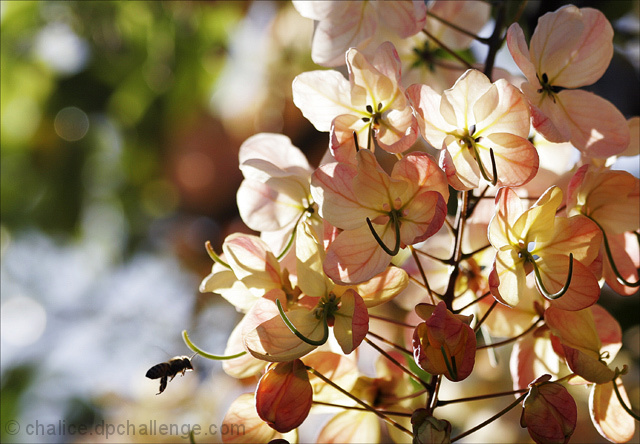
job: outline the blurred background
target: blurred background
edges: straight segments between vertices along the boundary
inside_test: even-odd
[[[172,381],[163,395],[157,397],[158,382],[143,377],[150,366],[188,352],[179,333],[186,328],[194,342],[213,353],[223,353],[229,333],[240,318],[233,307],[213,294],[199,295],[198,286],[212,266],[203,244],[209,239],[218,252],[226,234],[247,230],[237,214],[235,193],[242,179],[237,160],[238,146],[251,135],[263,131],[284,133],[317,165],[327,145],[327,134],[318,133],[291,102],[291,80],[299,73],[319,68],[309,58],[313,23],[299,15],[288,2],[255,1],[167,2],[61,2],[1,1],[0,5],[1,205],[1,442],[78,442],[187,441],[185,436],[30,436],[25,433],[26,424],[79,424],[164,422],[220,425],[229,404],[242,392],[252,389],[224,375],[220,364],[195,358],[196,371]],[[637,2],[602,2],[572,2],[579,6],[592,5],[604,11],[616,28],[616,55],[608,73],[591,89],[615,103],[627,118],[638,114],[639,24]],[[607,308],[619,319],[625,332],[625,354],[638,366],[638,298],[614,298]],[[562,2],[530,2],[526,12],[530,33],[541,13],[558,8]],[[638,157],[621,166],[637,175]],[[5,427],[9,420],[19,421],[17,434]],[[219,436],[200,437],[197,442],[218,441]],[[528,439],[518,429],[512,439]],[[590,433],[587,440],[604,440]],[[639,397],[637,385],[631,399]]]

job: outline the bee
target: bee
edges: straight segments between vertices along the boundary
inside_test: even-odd
[[[158,395],[164,391],[167,385],[167,378],[171,377],[170,382],[180,372],[183,376],[187,370],[193,370],[193,367],[191,363],[191,358],[186,356],[178,356],[171,359],[167,362],[160,363],[155,365],[148,370],[145,376],[150,379],[156,379],[160,378],[160,385]]]

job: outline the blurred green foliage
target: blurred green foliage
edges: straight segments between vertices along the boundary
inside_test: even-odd
[[[166,134],[207,108],[212,88],[225,60],[230,29],[242,18],[247,5],[243,2],[22,2],[2,2],[1,76],[1,156],[0,178],[2,223],[8,230],[35,228],[51,233],[78,233],[83,206],[96,201],[121,210],[130,225],[131,240],[144,235],[150,219],[174,209],[175,201],[167,198],[176,193],[163,178],[161,159],[167,148],[164,142]],[[59,112],[68,107],[77,107],[89,122],[88,133],[76,141],[59,134],[61,123],[56,120]]]

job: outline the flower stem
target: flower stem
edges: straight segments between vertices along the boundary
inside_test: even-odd
[[[412,355],[412,351],[405,348],[377,334],[370,331],[367,334],[391,346],[402,352],[407,354],[411,356]]]
[[[485,348],[496,347],[508,344],[515,341],[531,332],[536,328],[538,323],[542,318],[542,316],[533,322],[533,324],[524,331],[518,335],[508,339],[495,343],[482,345],[477,347],[477,350],[483,349]]]
[[[510,410],[520,403],[527,395],[529,390],[527,390],[527,393],[525,393],[518,398],[512,403],[508,406],[499,412],[482,423],[470,429],[451,439],[452,443],[475,432],[489,424],[505,414]]]
[[[228,360],[237,358],[243,356],[248,352],[243,351],[236,354],[227,356],[215,355],[204,351],[191,342],[190,338],[189,338],[186,330],[183,330],[182,334],[185,344],[193,351],[199,355],[208,359],[217,360]]]
[[[366,410],[374,414],[393,426],[411,436],[413,436],[413,433],[397,422],[376,409],[376,408],[368,404],[350,393],[310,366],[306,366],[307,371],[309,371],[327,384],[331,386],[360,405]]]
[[[487,399],[504,396],[512,395],[529,391],[529,388],[524,388],[518,390],[481,395],[450,400],[438,400],[437,405],[438,407],[450,404],[462,402],[473,401]]]
[[[423,380],[417,375],[407,368],[397,360],[369,339],[365,337],[364,340],[366,342],[377,351],[400,369],[411,377],[419,383],[426,389],[428,387],[428,383]]]
[[[439,21],[455,30],[472,38],[476,40],[481,43],[489,44],[489,38],[481,37],[466,30],[466,29],[462,28],[455,24],[432,13],[427,10],[427,15]]]
[[[408,328],[414,329],[417,327],[416,326],[392,319],[384,317],[369,313],[369,318],[371,318],[379,320],[397,325]]]
[[[434,42],[444,50],[453,56],[457,60],[465,67],[470,70],[473,66],[452,49],[448,47],[448,46],[438,39],[426,29],[423,29],[422,32]]]
[[[314,404],[345,409],[345,410],[349,410],[370,411],[363,407],[341,405],[327,402],[319,401],[313,401]],[[411,417],[413,413],[407,412],[397,412],[382,410],[377,410],[386,415],[407,417]]]

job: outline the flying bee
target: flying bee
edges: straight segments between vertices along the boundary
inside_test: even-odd
[[[145,376],[151,379],[156,379],[160,378],[160,385],[158,395],[164,391],[167,385],[167,378],[171,377],[170,381],[179,373],[185,374],[186,370],[193,370],[193,367],[191,363],[191,358],[186,356],[178,356],[171,359],[167,362],[160,363],[155,365],[148,370]]]

